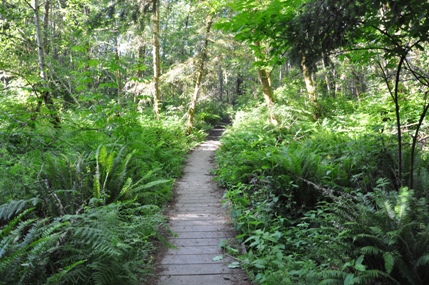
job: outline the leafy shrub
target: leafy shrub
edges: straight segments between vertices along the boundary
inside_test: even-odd
[[[427,186],[427,160],[422,149],[417,159],[416,168],[420,175],[415,174],[416,188],[412,191],[402,187],[396,174],[397,156],[395,137],[389,130],[389,122],[384,122],[377,111],[364,113],[362,108],[345,104],[342,110],[331,111],[330,115],[315,122],[296,107],[277,107],[279,122],[277,126],[266,125],[266,112],[260,107],[237,112],[233,125],[223,134],[221,147],[215,156],[220,166],[217,172],[219,183],[229,189],[225,197],[231,207],[231,213],[240,232],[239,239],[247,247],[247,253],[242,256],[242,264],[258,284],[425,284],[427,277],[427,226]],[[403,211],[400,223],[395,211]],[[405,146],[404,154],[409,156],[409,149]],[[346,110],[358,110],[348,115]],[[379,107],[380,102],[371,103]],[[405,163],[404,169],[410,169]]]
[[[373,284],[378,281],[382,284],[426,284],[429,279],[428,271],[429,267],[429,257],[428,220],[429,208],[426,199],[416,199],[412,191],[407,188],[402,188],[400,192],[385,192],[378,188],[373,192],[360,197],[359,201],[344,201],[333,211],[334,219],[342,229],[342,238],[349,260],[355,261],[359,260],[360,268],[349,261],[344,261],[340,275],[338,271],[328,271],[324,273],[324,277],[329,276],[333,279],[338,279],[342,281],[344,277],[360,284]]]
[[[163,240],[158,229],[165,225],[160,209],[171,196],[172,180],[180,175],[185,154],[201,137],[199,132],[187,137],[180,120],[176,117],[154,121],[151,117],[132,111],[124,112],[117,105],[107,106],[97,106],[92,109],[76,110],[72,113],[64,113],[62,128],[53,128],[42,120],[24,126],[10,125],[4,130],[7,134],[17,132],[24,143],[19,145],[23,151],[2,149],[0,155],[7,160],[1,160],[0,185],[3,195],[0,201],[0,284],[141,284],[143,276],[150,274],[152,263],[151,253],[154,240]],[[97,108],[103,108],[103,112],[97,113]]]
[[[155,206],[143,206],[129,201],[128,203],[113,203],[105,206],[97,207],[90,206],[81,213],[73,215],[67,215],[53,219],[37,219],[33,217],[24,218],[34,212],[34,207],[23,211],[6,225],[1,231],[0,272],[2,276],[1,284],[140,284],[139,276],[148,272],[151,260],[150,255],[152,248],[150,240],[157,236],[159,226],[164,223],[159,209]],[[94,205],[99,204],[93,201]]]

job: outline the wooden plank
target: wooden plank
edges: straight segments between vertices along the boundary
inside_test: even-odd
[[[162,261],[161,265],[176,264],[211,264],[220,263],[224,264],[226,261],[230,261],[230,259],[226,257],[225,257],[220,260],[213,261],[213,257],[214,258],[221,255],[219,254],[190,254],[188,255],[166,255]]]
[[[182,232],[178,233],[178,238],[220,238],[220,239],[224,238],[228,238],[235,237],[236,235],[235,231],[229,229],[225,231],[210,231],[190,232]]]
[[[176,214],[188,214],[186,213],[193,214],[197,214],[201,213],[205,214],[210,213],[214,214],[217,213],[219,214],[226,211],[221,209],[223,208],[213,207],[196,207],[192,205],[188,205],[190,206],[182,206],[177,208],[173,211],[171,212],[170,216],[174,216]]]
[[[196,226],[190,225],[177,225],[173,224],[171,225],[170,226],[170,230],[174,232],[201,232],[214,231],[223,232],[221,231],[227,230],[226,229],[225,225],[200,225]]]
[[[178,219],[170,218],[170,224],[172,220],[175,223],[171,226],[177,227],[186,226],[203,226],[222,225],[229,225],[228,221],[225,219],[218,218],[214,219]]]
[[[160,275],[201,275],[224,274],[233,274],[236,269],[232,269],[227,266],[227,264],[217,263],[212,264],[208,264],[204,263],[205,264],[171,264],[166,267]]]
[[[173,248],[168,251],[167,255],[183,255],[208,254],[219,255],[223,253],[221,249],[217,247],[219,246],[211,246],[191,247],[186,247],[182,246],[182,247]]]
[[[231,283],[234,276],[229,274],[223,274],[219,275],[200,275],[178,276],[161,276],[158,285],[229,285],[234,284],[239,285],[235,282]]]
[[[208,246],[206,245],[214,246],[218,246],[222,239],[216,238],[175,238],[168,241],[176,246]]]
[[[233,228],[228,215],[228,208],[223,206],[222,199],[225,190],[218,187],[210,172],[215,166],[212,159],[217,145],[211,141],[202,144],[194,150],[187,160],[187,164],[183,172],[183,177],[176,181],[174,191],[175,205],[168,207],[167,212],[170,230],[177,234],[168,240],[176,247],[168,249],[161,262],[161,271],[157,285],[251,285],[241,269],[234,269],[228,268],[228,264],[233,261],[231,257],[225,257],[220,260],[212,260],[217,256],[222,255],[224,250],[218,246],[224,240],[234,238],[236,234]]]

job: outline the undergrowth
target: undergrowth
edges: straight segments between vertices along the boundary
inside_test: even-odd
[[[225,199],[231,206],[231,212],[239,232],[238,238],[248,251],[240,257],[242,265],[257,284],[426,284],[429,280],[429,245],[427,221],[429,210],[427,201],[428,163],[422,148],[419,155],[415,187],[411,189],[399,184],[396,172],[397,156],[392,122],[384,119],[384,113],[379,112],[387,104],[384,100],[367,98],[367,102],[354,105],[337,103],[338,109],[316,121],[307,110],[297,105],[277,106],[275,110],[280,123],[276,126],[267,124],[267,117],[264,106],[249,108],[236,112],[234,123],[224,134],[221,147],[216,156],[219,167],[217,171],[219,183],[228,189]],[[409,149],[405,148],[405,155],[409,155]]]
[[[165,242],[164,237],[158,233],[166,224],[161,214],[162,208],[171,196],[171,187],[175,178],[180,176],[184,158],[189,148],[202,139],[205,135],[197,130],[187,137],[179,117],[171,115],[156,121],[149,115],[130,110],[125,112],[114,104],[110,107],[95,106],[91,109],[74,110],[69,113],[62,113],[62,128],[55,128],[43,120],[34,121],[27,117],[27,121],[19,114],[21,120],[2,125],[0,184],[1,195],[0,201],[0,284],[143,284],[152,271],[153,242],[158,241]],[[9,116],[15,114],[11,110]]]

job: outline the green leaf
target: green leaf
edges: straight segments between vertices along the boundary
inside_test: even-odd
[[[383,233],[383,231],[378,227],[370,227],[370,228],[374,233],[378,235],[382,235]]]
[[[366,270],[365,266],[361,264],[357,264],[353,267],[357,270],[363,272]]]
[[[266,263],[265,259],[260,259],[262,258],[258,259],[252,262],[253,266],[255,266],[255,267],[260,269],[264,269],[266,265]]]
[[[385,266],[387,273],[391,273],[393,269],[395,261],[393,255],[389,252],[384,252],[383,255]]]
[[[223,255],[219,255],[215,257],[211,260],[215,261],[219,261],[223,259]]]
[[[416,265],[417,267],[420,266],[429,264],[429,254],[425,254],[427,255],[422,256],[417,260]]]
[[[138,188],[140,189],[146,189],[162,184],[168,183],[172,181],[171,179],[161,179],[159,180],[153,181],[141,186],[141,187]]]
[[[126,195],[128,193],[132,186],[132,178],[128,177],[119,194],[118,198],[124,196],[122,195]]]
[[[363,255],[359,256],[360,257],[356,260],[355,264],[358,265],[362,264],[362,263],[364,259],[364,255]]]
[[[110,88],[118,88],[118,84],[115,82],[105,82],[107,83],[102,83],[98,86],[101,88],[103,87]]]
[[[227,244],[227,240],[225,239],[223,239],[219,242],[218,247],[219,248],[225,248]]]
[[[379,253],[380,251],[380,249],[374,246],[366,246],[362,248],[361,247],[361,251],[364,253],[372,254],[374,255]]]
[[[229,268],[240,268],[240,263],[236,261],[237,262],[233,262],[228,265]]]
[[[350,285],[354,284],[354,274],[348,274],[345,279],[344,281],[344,285]]]

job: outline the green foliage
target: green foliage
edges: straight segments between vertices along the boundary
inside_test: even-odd
[[[113,203],[105,206],[97,207],[88,206],[82,214],[68,215],[51,220],[23,219],[32,209],[24,211],[8,224],[1,232],[0,270],[2,277],[1,284],[140,284],[139,277],[148,273],[151,263],[151,255],[152,246],[149,241],[155,238],[161,239],[157,231],[164,221],[157,206],[142,206],[136,203],[127,202],[125,203]]]
[[[29,209],[24,211],[9,223],[0,233],[1,240],[0,247],[0,270],[2,277],[1,284],[44,284],[43,281],[46,277],[46,269],[49,265],[50,261],[49,257],[57,248],[57,244],[61,236],[61,231],[68,223],[57,222],[49,223],[48,219],[23,219],[26,214],[30,213],[34,209]]]
[[[161,214],[161,208],[171,196],[172,180],[180,174],[185,153],[198,139],[194,136],[186,136],[180,120],[174,117],[155,122],[148,116],[132,111],[118,113],[117,105],[113,105],[100,114],[83,110],[64,115],[63,128],[55,129],[43,122],[25,126],[12,125],[2,129],[6,134],[17,133],[21,139],[17,144],[23,151],[17,153],[15,148],[6,149],[3,153],[7,159],[0,171],[0,184],[2,191],[0,210],[0,284],[141,284],[142,279],[152,271],[153,242],[157,240],[166,241],[158,232],[165,224]],[[15,187],[8,191],[7,185]]]
[[[342,273],[354,273],[355,278],[359,279],[359,284],[372,284],[377,281],[383,284],[425,284],[428,279],[426,263],[421,263],[426,257],[429,250],[427,221],[428,213],[428,205],[426,199],[416,199],[412,191],[402,187],[401,192],[385,192],[378,188],[372,193],[358,197],[358,201],[344,201],[333,210],[333,218],[343,229],[343,234],[341,238],[344,242],[341,246],[348,246],[342,250],[348,251],[347,257],[354,262],[345,262],[341,269]],[[341,274],[338,273],[337,279],[342,280]],[[361,264],[357,269],[356,264]]]
[[[196,113],[197,127],[206,130],[227,118],[224,101],[234,105],[235,119],[225,136],[217,158],[220,164],[219,182],[231,189],[226,196],[231,202],[240,240],[249,249],[242,262],[260,284],[427,284],[427,202],[429,198],[429,159],[426,145],[428,126],[425,120],[429,82],[425,70],[428,65],[428,1],[375,1],[292,0],[256,1],[229,1],[221,16],[231,17],[220,22],[210,38],[212,43],[201,89],[203,95]],[[153,59],[148,44],[153,35],[145,27],[152,7],[150,1],[46,1],[40,8],[44,46],[35,45],[34,9],[22,1],[11,0],[0,3],[0,268],[1,284],[137,284],[149,268],[151,244],[163,222],[158,211],[171,196],[172,180],[180,176],[185,152],[206,134],[198,130],[185,137],[181,119],[193,86],[205,15],[218,11],[225,0],[199,4],[183,1],[164,1],[161,6],[161,41],[163,52],[161,120],[153,120],[150,85]],[[278,126],[266,125],[269,117],[256,92],[257,81],[250,65],[256,55],[258,61],[255,66],[270,69],[277,104],[272,109],[279,121]],[[291,66],[308,64],[317,85],[317,104],[309,104],[305,95],[302,71]],[[38,70],[38,51],[44,52],[47,80],[41,80]],[[224,31],[233,31],[240,44]]]
[[[248,250],[242,257],[242,264],[259,284],[378,284],[425,284],[427,255],[429,250],[426,246],[428,207],[425,188],[408,189],[404,187],[397,193],[397,178],[392,167],[397,159],[394,149],[394,138],[389,132],[390,124],[382,119],[385,101],[368,98],[363,105],[352,105],[348,102],[337,102],[337,106],[345,106],[331,112],[328,116],[316,122],[297,106],[274,108],[281,119],[277,127],[266,125],[266,114],[258,108],[237,112],[233,125],[223,134],[221,147],[216,156],[220,167],[217,171],[218,181],[229,189],[225,197],[231,206],[231,213],[240,232],[238,237]],[[427,167],[427,160],[422,156],[419,161],[419,170]],[[427,175],[419,178],[424,183]],[[351,114],[344,110],[355,110]]]
[[[284,53],[290,43],[284,39],[280,41],[274,40],[274,35],[281,35],[285,28],[284,25],[291,21],[298,12],[298,8],[307,1],[287,0],[278,0],[266,2],[258,2],[244,0],[240,1],[230,1],[229,6],[235,13],[233,17],[219,22],[215,27],[224,30],[233,32],[237,40],[249,42],[250,48],[254,51],[258,58],[264,59],[263,64],[273,64],[279,61],[278,54]],[[270,41],[270,47],[278,53],[268,57],[260,52],[262,51],[257,47],[256,42]],[[278,25],[279,21],[283,24]]]
[[[149,256],[152,246],[148,241],[157,235],[158,228],[163,222],[159,209],[154,206],[143,206],[133,203],[113,203],[105,206],[85,209],[85,214],[66,216],[61,219],[71,221],[69,230],[70,234],[67,238],[60,253],[62,258],[63,266],[75,264],[81,260],[85,262],[76,265],[60,278],[61,283],[70,284],[83,283],[94,284],[139,284],[138,276],[147,272],[151,261]]]
[[[13,200],[6,204],[1,205],[0,208],[0,220],[10,220],[18,214],[24,210],[29,208],[29,204],[31,203],[30,207],[31,206],[35,206],[41,201],[37,198],[32,198],[28,200]]]

